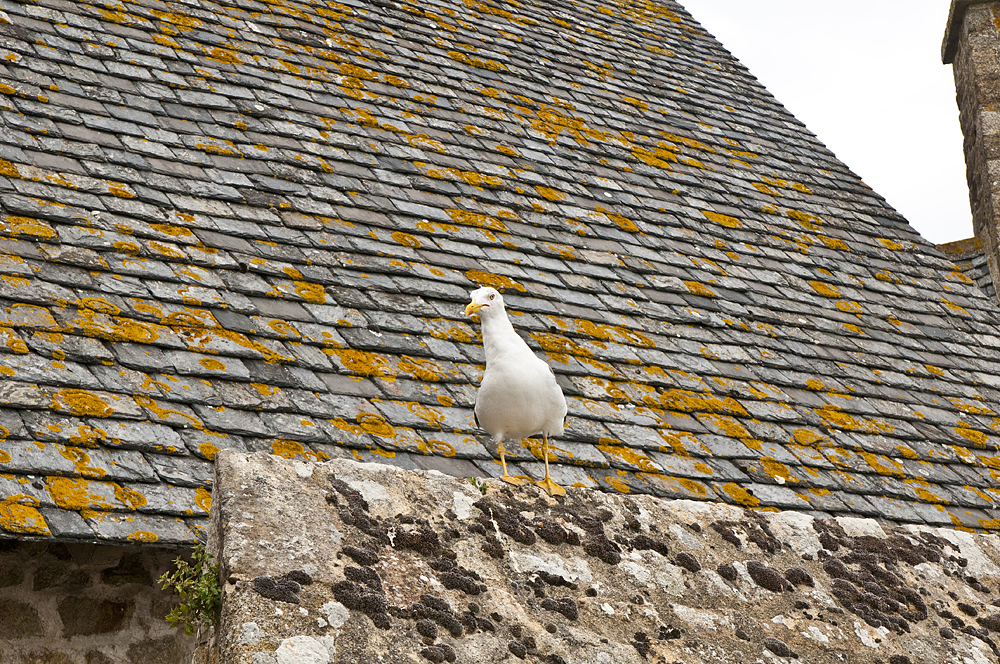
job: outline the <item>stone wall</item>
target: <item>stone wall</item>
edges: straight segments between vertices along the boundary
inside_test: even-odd
[[[170,569],[177,552],[160,549],[83,544],[54,544],[0,539],[0,661],[4,664],[187,664],[192,661],[194,639],[168,627],[164,619],[175,599],[160,589],[155,579]]]
[[[730,505],[569,489],[567,497],[552,499],[532,485],[514,487],[490,479],[484,495],[471,482],[434,473],[337,459],[319,464],[226,450],[217,456],[212,543],[219,550],[225,582],[218,640],[219,661],[226,664],[428,663],[526,661],[542,664],[744,664],[800,661],[812,664],[987,664],[1000,658],[1000,537],[925,526],[901,527],[861,518],[820,519],[800,512],[757,512]]]
[[[974,232],[982,244],[993,283],[1000,284],[1000,168],[1000,26],[1000,2],[993,2],[953,0],[943,52],[945,62],[953,65],[960,124],[962,128]]]

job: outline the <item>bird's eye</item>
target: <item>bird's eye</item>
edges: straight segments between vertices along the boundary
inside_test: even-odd
[[[495,299],[495,294],[491,294],[489,299],[491,300]]]

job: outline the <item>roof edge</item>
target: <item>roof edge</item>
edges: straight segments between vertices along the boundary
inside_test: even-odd
[[[960,258],[965,258],[983,253],[983,249],[979,236],[974,237],[942,244],[935,245],[937,249],[953,259]]]
[[[994,0],[952,0],[950,8],[945,32],[941,48],[942,63],[946,65],[952,64],[957,51],[959,35],[966,12],[969,6],[977,4],[984,4]]]

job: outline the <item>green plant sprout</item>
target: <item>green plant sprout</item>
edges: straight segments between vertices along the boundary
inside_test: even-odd
[[[467,479],[473,486],[481,492],[481,494],[486,495],[488,489],[488,485],[485,480],[477,477],[471,477]]]
[[[172,629],[183,625],[184,633],[190,635],[200,631],[205,625],[214,625],[220,603],[221,591],[218,579],[218,563],[212,565],[209,561],[214,557],[206,551],[203,545],[197,543],[192,552],[190,564],[180,556],[173,561],[177,569],[172,573],[164,573],[158,580],[164,590],[172,590],[181,598],[181,604],[171,610],[165,618]]]

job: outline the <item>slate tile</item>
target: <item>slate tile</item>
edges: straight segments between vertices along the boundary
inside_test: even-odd
[[[41,507],[37,510],[43,516],[52,535],[57,538],[80,539],[92,539],[97,535],[77,512],[51,507]]]
[[[271,430],[258,416],[251,412],[222,406],[205,406],[196,404],[192,407],[206,426],[214,430],[241,435],[267,435]]]
[[[156,543],[162,545],[192,545],[197,541],[196,537],[181,518],[156,515],[130,514],[89,511],[84,520],[100,539],[120,543],[133,542]]]
[[[11,473],[78,476],[116,481],[124,480],[150,482],[158,479],[140,453],[120,450],[90,449],[84,447],[50,444],[40,447],[36,442],[20,440],[8,440],[0,444],[9,460],[0,464],[0,470]]]
[[[98,437],[102,444],[113,448],[130,449],[176,455],[186,455],[187,451],[179,436],[172,428],[151,422],[141,422],[121,420],[102,420],[90,419],[85,421],[89,427],[86,436]]]
[[[140,497],[136,499],[137,505],[136,510],[143,513],[184,516],[194,516],[207,517],[211,502],[211,494],[202,486],[194,487],[177,486],[166,483],[156,484],[123,484],[122,488],[126,491]]]
[[[879,516],[897,521],[911,523],[924,523],[920,515],[912,506],[914,502],[895,500],[878,495],[868,495],[864,497],[878,512]],[[954,514],[956,510],[970,517],[974,510],[963,510],[960,508],[953,508],[948,511]]]

